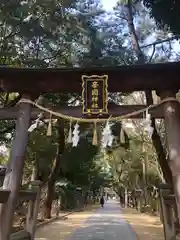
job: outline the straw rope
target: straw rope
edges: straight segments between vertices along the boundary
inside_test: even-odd
[[[170,97],[172,98],[167,98],[163,100],[159,103],[154,105],[151,105],[146,108],[140,110],[134,111],[130,113],[123,115],[115,117],[110,116],[107,120],[107,118],[103,118],[87,119],[75,117],[63,114],[59,112],[52,111],[52,110],[47,108],[40,105],[35,102],[28,99],[23,98],[18,102],[21,103],[28,103],[40,109],[41,110],[57,117],[60,118],[71,121],[76,121],[80,123],[80,122],[89,123],[95,123],[99,122],[100,123],[105,122],[108,120],[115,121],[117,122],[122,120],[125,118],[129,118],[135,116],[136,116],[147,111],[147,110],[154,109],[165,103],[170,102],[180,102],[175,98]]]

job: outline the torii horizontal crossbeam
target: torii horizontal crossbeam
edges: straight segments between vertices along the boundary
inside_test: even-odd
[[[66,68],[49,68],[45,69],[33,68],[20,68],[0,67],[0,91],[11,92],[42,94],[43,93],[80,93],[82,89],[82,75],[89,75],[87,76],[96,75],[108,75],[108,92],[130,92],[135,91],[158,90],[180,89],[180,83],[179,79],[180,71],[180,62],[169,62],[167,63],[135,65],[129,65],[113,67],[108,67]]]
[[[109,115],[113,116],[111,117],[121,116],[140,110],[144,109],[148,106],[144,105],[117,105],[113,104],[108,107],[109,111]],[[62,113],[62,114],[75,117],[82,117],[82,107],[80,106],[68,106],[64,107],[61,107],[51,108],[53,111]],[[10,108],[1,108],[0,111],[0,118],[1,120],[5,120],[16,119],[17,117],[18,111],[18,107],[14,107]],[[163,112],[162,106],[159,106],[149,111],[151,113],[152,117],[158,118],[160,119],[164,117]],[[31,119],[36,119],[37,117],[42,111],[37,108],[33,108],[31,116]],[[130,117],[128,118],[135,118],[133,119],[143,118],[143,114],[138,114],[138,115]],[[44,119],[49,119],[49,115],[50,114],[46,113],[44,115]],[[52,116],[53,119],[57,118],[56,116]]]

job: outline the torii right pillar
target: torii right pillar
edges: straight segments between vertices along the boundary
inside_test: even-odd
[[[178,212],[179,220],[180,223],[180,105],[178,101],[173,101],[173,97],[175,100],[177,91],[173,91],[167,90],[169,91],[165,91],[157,92],[157,94],[161,99],[162,100],[166,100],[168,101],[163,104],[164,112],[164,121],[165,125],[166,139],[167,147],[169,155],[169,165],[172,172],[173,180],[173,186],[175,194]],[[163,160],[166,161],[166,159]]]

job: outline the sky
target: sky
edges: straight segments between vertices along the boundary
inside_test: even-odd
[[[104,9],[108,11],[108,10],[112,10],[112,8],[117,4],[115,3],[119,0],[101,0],[102,3],[104,7]]]
[[[119,0],[100,0],[103,6],[106,11],[111,11],[118,1]],[[177,53],[178,52],[180,51],[180,45],[179,41],[173,41],[175,42],[174,45],[174,49]],[[149,39],[151,43],[152,41],[153,43],[153,39]]]

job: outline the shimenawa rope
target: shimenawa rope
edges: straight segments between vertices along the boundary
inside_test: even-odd
[[[53,115],[59,118],[60,118],[71,121],[81,122],[90,123],[105,122],[108,120],[117,122],[122,120],[125,118],[129,118],[135,116],[136,116],[147,111],[148,110],[156,108],[161,105],[168,102],[179,102],[176,98],[170,97],[172,98],[167,98],[163,100],[159,103],[154,105],[151,105],[146,108],[140,110],[134,111],[131,113],[115,117],[110,116],[108,119],[103,118],[87,119],[75,117],[63,114],[59,112],[51,111],[53,110],[44,107],[40,105],[35,102],[28,99],[23,98],[18,102],[21,103],[27,103],[31,104],[36,107],[43,111],[48,113],[52,116]]]

